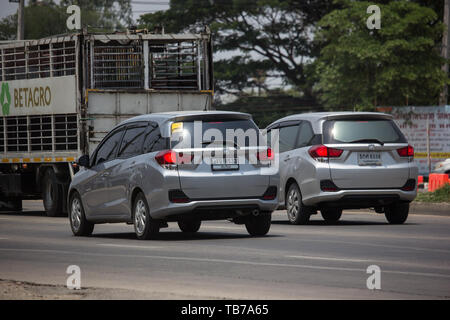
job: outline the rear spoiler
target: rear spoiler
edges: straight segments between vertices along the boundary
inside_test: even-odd
[[[354,112],[356,113],[344,114],[338,114],[325,116],[323,119],[325,120],[346,119],[365,119],[363,120],[372,119],[379,119],[392,120],[393,116],[389,114],[382,113],[368,112]]]

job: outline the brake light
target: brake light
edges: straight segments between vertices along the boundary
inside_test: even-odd
[[[397,149],[397,151],[400,157],[413,157],[414,155],[414,149],[411,145],[407,145],[409,146],[403,148]]]
[[[178,152],[178,153],[172,150],[163,150],[158,153],[155,157],[156,161],[161,165],[170,165],[185,164],[192,163],[193,157],[194,159],[194,154],[189,152],[188,153]]]
[[[330,148],[323,145],[315,145],[310,148],[308,152],[313,158],[335,158],[340,157],[343,152],[343,150],[334,148]]]
[[[266,151],[262,151],[257,153],[257,159],[260,161],[266,161],[273,160],[274,158],[274,154],[272,149],[268,147]]]

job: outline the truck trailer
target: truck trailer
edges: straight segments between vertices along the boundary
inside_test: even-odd
[[[210,110],[213,96],[212,45],[210,32],[195,34],[155,34],[146,32],[97,34],[83,32],[34,40],[26,40],[0,44],[0,103],[2,107],[0,115],[0,206],[16,211],[22,211],[22,199],[42,199],[47,216],[58,216],[66,214],[66,202],[67,190],[73,176],[78,171],[77,160],[81,155],[92,153],[100,141],[115,125],[128,118],[146,113],[187,110]]]

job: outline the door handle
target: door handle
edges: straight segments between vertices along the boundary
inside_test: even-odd
[[[101,174],[101,177],[107,177],[111,174],[108,172],[104,172],[106,173]]]
[[[284,158],[284,160],[285,162],[291,159],[289,158],[291,157],[288,157]]]

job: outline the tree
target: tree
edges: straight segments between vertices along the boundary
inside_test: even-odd
[[[320,57],[315,63],[315,74],[318,82],[315,88],[319,94],[321,102],[329,109],[345,109],[370,110],[379,105],[437,105],[439,92],[444,84],[449,81],[447,75],[440,70],[443,61],[437,48],[442,35],[443,26],[434,10],[409,1],[398,1],[379,4],[381,11],[381,29],[368,30],[365,22],[369,16],[366,12],[368,6],[374,4],[374,1],[368,2],[363,1],[359,2],[345,0],[339,2],[343,5],[342,9],[335,10],[323,17],[319,23],[319,28],[316,33],[316,38],[323,46]]]
[[[130,25],[132,22],[130,0],[62,0],[59,5],[52,0],[31,0],[28,5],[24,8],[25,28],[25,39],[37,39],[59,34],[67,33],[66,21],[68,17],[66,11],[67,5],[76,4],[80,6],[81,10],[82,27],[87,27],[89,31],[112,31],[123,28],[123,24]],[[11,40],[16,38],[17,22],[17,14],[14,14],[0,20],[0,40]]]
[[[219,1],[201,0],[171,0],[170,9],[164,12],[158,12],[141,16],[139,21],[142,26],[152,29],[156,26],[164,25],[167,32],[177,32],[201,28],[205,25],[210,25],[214,38],[214,46],[215,52],[220,52],[228,57],[215,62],[216,79],[220,79],[217,85],[219,91],[228,91],[232,89],[240,89],[252,83],[251,78],[255,78],[254,65],[258,63],[259,74],[264,73],[266,77],[281,77],[285,82],[297,87],[307,96],[311,96],[311,90],[307,85],[305,67],[319,52],[317,45],[312,40],[312,33],[315,24],[323,15],[332,9],[332,0],[309,0],[305,1],[285,0],[223,0]]]

